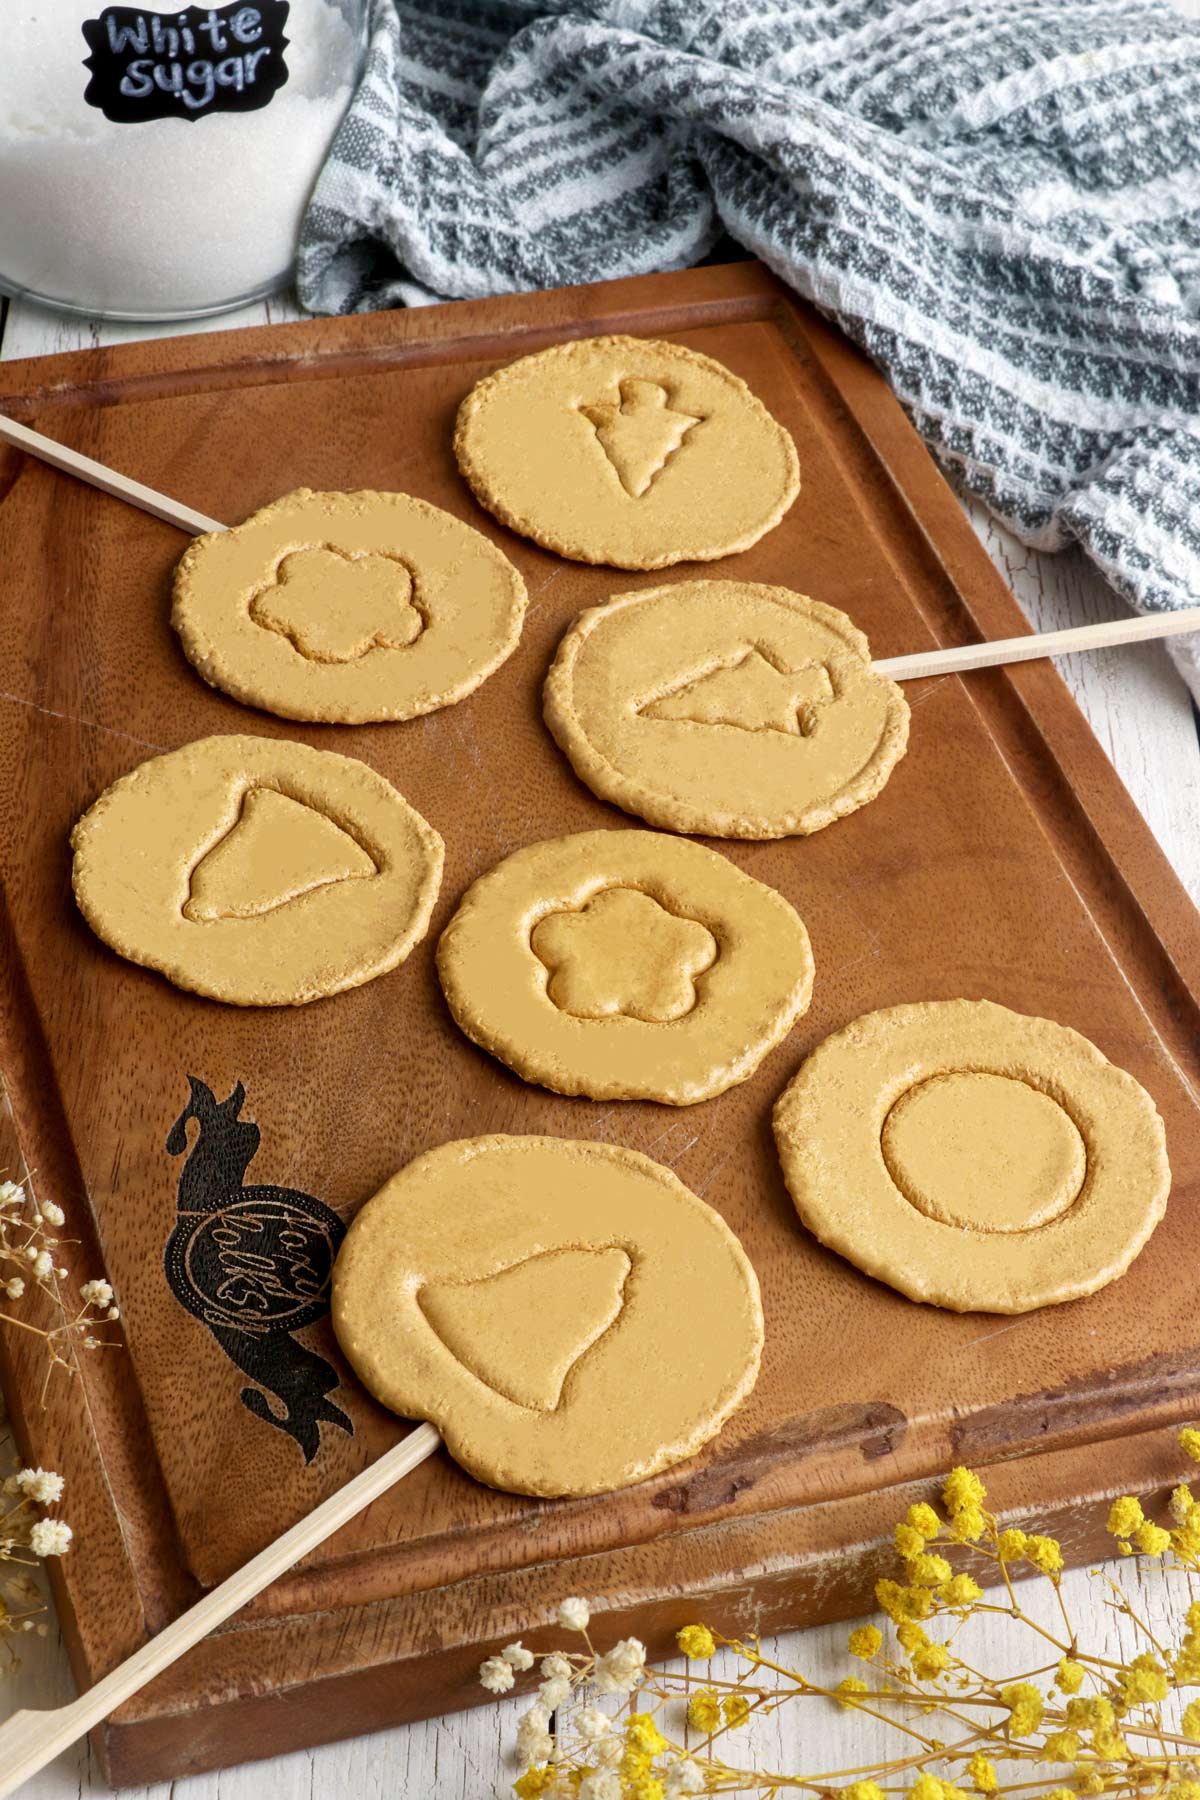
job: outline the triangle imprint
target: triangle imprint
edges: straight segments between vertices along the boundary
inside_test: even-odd
[[[189,920],[202,923],[264,915],[316,888],[345,881],[367,878],[379,873],[371,857],[344,829],[318,810],[268,788],[251,788],[246,792],[237,821],[224,836],[203,855],[192,871],[188,899],[182,911]]]

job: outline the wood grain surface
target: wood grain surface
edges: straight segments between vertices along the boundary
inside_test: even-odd
[[[706,1597],[728,1617],[782,1624],[806,1602],[842,1613],[862,1604],[879,1536],[904,1490],[959,1455],[984,1463],[1042,1451],[1038,1462],[996,1469],[995,1489],[1017,1511],[1045,1492],[1063,1506],[1126,1479],[1170,1480],[1176,1466],[1163,1425],[1186,1412],[1198,1352],[1178,1331],[1194,1185],[1195,938],[1193,912],[1052,669],[1040,666],[916,689],[911,754],[873,807],[805,843],[725,847],[738,864],[788,893],[812,931],[819,975],[813,1011],[750,1084],[699,1109],[601,1108],[528,1090],[457,1037],[440,1006],[427,945],[393,976],[299,1014],[236,1014],[187,997],[107,955],[74,915],[67,886],[66,829],[98,790],[145,755],[210,731],[255,729],[349,750],[386,772],[449,839],[437,928],[467,881],[519,842],[623,819],[579,788],[539,725],[537,691],[555,641],[577,609],[635,581],[564,564],[510,537],[474,508],[450,465],[447,428],[462,392],[496,362],[567,334],[615,327],[673,336],[721,358],[751,383],[797,436],[806,488],[789,521],[727,572],[806,587],[852,612],[882,655],[1018,629],[1021,618],[881,383],[844,345],[753,267],[545,296],[138,349],[0,371],[0,405],[221,517],[234,518],[293,484],[405,486],[471,519],[514,556],[534,595],[522,650],[468,703],[404,727],[297,730],[240,708],[196,683],[170,638],[164,594],[178,535],[18,459],[0,471],[0,555],[13,576],[4,618],[7,946],[11,990],[4,1048],[23,1150],[49,1191],[87,1203],[97,1240],[79,1248],[80,1267],[102,1254],[126,1311],[129,1362],[85,1370],[91,1416],[22,1416],[26,1445],[73,1476],[97,1555],[87,1570],[65,1563],[62,1590],[82,1677],[93,1676],[397,1435],[345,1375],[355,1439],[328,1437],[313,1465],[240,1403],[241,1376],[167,1290],[160,1270],[178,1170],[163,1141],[197,1073],[223,1095],[240,1078],[264,1138],[251,1175],[313,1193],[347,1215],[401,1161],[444,1138],[498,1128],[610,1137],[656,1154],[721,1210],[749,1246],[763,1282],[771,1342],[753,1403],[695,1465],[607,1501],[548,1506],[485,1492],[444,1461],[428,1468],[130,1708],[106,1742],[122,1775],[168,1770],[217,1763],[472,1699],[463,1675],[490,1632],[527,1624],[567,1588],[584,1587],[654,1642]],[[869,1006],[973,993],[1074,1023],[1147,1084],[1167,1118],[1177,1182],[1169,1218],[1124,1283],[1091,1301],[1005,1324],[930,1314],[871,1284],[803,1237],[780,1184],[765,1127],[772,1097],[819,1036]]]

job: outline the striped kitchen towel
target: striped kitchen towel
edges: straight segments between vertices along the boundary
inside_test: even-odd
[[[312,199],[298,261],[301,300],[310,310],[335,313],[573,284],[688,265],[705,256],[724,230],[840,324],[879,365],[937,458],[1029,545],[1052,550],[1077,540],[1121,593],[1143,611],[1200,603],[1200,22],[1150,0],[373,0],[369,67]],[[1200,693],[1200,646],[1182,639],[1176,654],[1194,692]]]

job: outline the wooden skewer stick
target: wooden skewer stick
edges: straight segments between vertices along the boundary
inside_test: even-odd
[[[992,666],[1076,653],[1200,631],[1200,607],[1183,610],[1128,617],[1107,622],[923,652],[873,662],[874,671],[898,681],[966,672]]]
[[[1200,608],[1128,617],[1114,621],[918,653],[873,662],[875,671],[899,681],[966,672],[983,668],[1158,639],[1200,630]],[[192,534],[224,530],[228,527],[47,437],[0,415],[0,439],[36,456],[43,461]]]
[[[436,1429],[426,1422],[350,1481],[73,1702],[53,1710],[20,1710],[0,1727],[0,1800],[8,1796],[156,1676],[433,1453],[442,1441]]]
[[[64,446],[42,434],[0,414],[0,439],[42,461],[193,535],[225,530],[226,526],[156,490],[137,482],[102,463]]]

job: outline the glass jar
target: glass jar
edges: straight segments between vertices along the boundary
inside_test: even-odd
[[[262,297],[289,283],[306,203],[361,71],[368,0],[243,0],[160,12],[97,0],[0,0],[0,289],[87,316],[164,321],[208,316]]]

